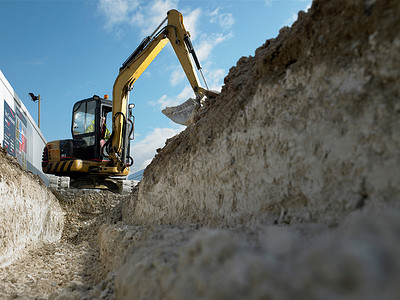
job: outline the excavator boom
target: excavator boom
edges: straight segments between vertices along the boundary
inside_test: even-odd
[[[112,141],[108,149],[110,160],[120,168],[124,168],[125,162],[120,154],[124,146],[123,128],[127,125],[124,117],[126,114],[129,92],[136,81],[165,46],[170,41],[196,97],[195,99],[190,99],[180,106],[173,108],[168,108],[162,112],[177,123],[186,125],[190,124],[190,118],[193,112],[200,107],[200,100],[204,97],[207,90],[201,87],[190,54],[192,56],[197,68],[201,73],[201,67],[191,42],[189,33],[184,27],[182,14],[176,10],[170,10],[164,20],[153,33],[152,35],[144,39],[139,46],[122,65],[118,76],[115,81],[113,89],[113,116],[114,114]],[[159,29],[167,20],[167,25],[160,30]]]

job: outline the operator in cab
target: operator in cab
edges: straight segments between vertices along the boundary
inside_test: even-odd
[[[107,140],[111,137],[111,133],[107,127],[106,122],[106,118],[104,115],[100,120],[100,147],[102,148]],[[87,128],[85,133],[89,133],[94,132],[95,128],[95,120],[93,120]]]

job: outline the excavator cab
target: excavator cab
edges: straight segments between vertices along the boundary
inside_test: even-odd
[[[91,98],[82,100],[75,103],[72,114],[72,122],[71,131],[73,139],[76,141],[74,147],[75,156],[82,159],[101,160],[106,159],[102,148],[103,148],[106,142],[111,136],[110,131],[107,125],[111,124],[112,106],[112,101],[106,99],[103,99],[96,95]]]

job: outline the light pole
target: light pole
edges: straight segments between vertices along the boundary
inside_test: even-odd
[[[40,110],[41,102],[41,98],[40,94],[37,96],[36,97],[33,93],[29,93],[30,96],[33,102],[39,101],[38,102],[38,126],[40,130]]]

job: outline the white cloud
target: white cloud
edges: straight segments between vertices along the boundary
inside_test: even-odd
[[[191,40],[195,41],[197,37],[198,39],[199,32],[197,28],[202,12],[200,8],[198,8],[192,11],[182,11],[184,18],[183,22],[186,30],[190,32]]]
[[[121,30],[120,26],[131,26],[139,29],[142,36],[151,34],[158,25],[166,16],[167,11],[177,7],[178,0],[156,0],[152,1],[136,0],[98,0],[98,9],[101,14],[104,15],[105,21],[105,30],[114,30],[117,34],[121,34]]]
[[[177,66],[176,66],[172,72],[170,79],[170,82],[172,86],[177,86],[177,85],[185,80],[185,74],[181,66],[179,65]]]
[[[99,0],[98,4],[98,8],[101,13],[105,15],[105,28],[108,30],[112,30],[114,27],[122,24],[128,22],[129,18],[129,14],[137,8],[139,4],[139,0]]]
[[[212,12],[208,14],[210,19],[210,23],[218,24],[224,31],[229,30],[233,25],[235,21],[233,15],[229,13],[224,13],[220,12],[220,8],[218,8]]]
[[[220,91],[222,87],[224,77],[226,76],[226,72],[222,69],[216,69],[209,72],[207,72],[207,82],[210,89],[213,90]]]
[[[200,42],[196,50],[197,55],[200,61],[200,62],[205,61],[207,60],[214,47],[226,40],[232,37],[234,35],[231,33],[226,34],[220,33],[215,33],[209,35],[201,41]]]
[[[284,22],[284,26],[290,26],[297,20],[298,16],[298,11],[297,13],[294,13]],[[300,0],[303,2],[307,2],[306,7],[305,5],[304,11],[307,12],[311,7],[312,1],[310,0]]]
[[[156,101],[149,103],[154,106],[159,106],[160,109],[163,109],[167,107],[175,106],[181,104],[190,98],[194,98],[196,96],[195,95],[190,85],[184,87],[184,88],[177,96],[173,97],[165,95],[161,97]]]
[[[293,13],[289,18],[285,20],[284,25],[285,26],[291,26],[297,19],[297,13]]]
[[[140,29],[142,35],[150,35],[165,18],[166,14],[169,10],[177,7],[178,1],[172,0],[157,0],[152,2],[142,1],[141,0],[141,4],[136,13],[131,16],[130,21],[130,25],[134,26]]]
[[[134,172],[144,169],[151,161],[156,153],[156,149],[161,148],[165,145],[166,139],[171,138],[185,129],[185,126],[178,126],[174,128],[155,128],[151,133],[147,134],[145,138],[138,142],[134,141],[131,148],[131,154],[134,160],[134,164],[132,168]]]
[[[123,25],[131,26],[139,29],[142,36],[150,35],[154,30],[165,17],[167,11],[178,7],[178,0],[157,0],[149,2],[142,0],[99,0],[98,6],[101,13],[105,15],[106,24],[104,28],[115,31],[119,37],[122,33],[118,29]],[[201,62],[207,58],[215,46],[233,36],[229,30],[233,25],[235,21],[232,13],[222,12],[221,7],[211,12],[204,12],[199,8],[192,10],[183,10],[185,28],[190,32],[191,38],[195,42],[196,52]],[[210,23],[216,24],[224,33],[217,32],[211,33],[206,33],[202,32],[199,26],[202,16],[206,16]],[[183,77],[174,80],[175,85],[179,80],[182,81]]]
[[[190,98],[194,98],[195,96],[193,89],[192,90],[191,86],[187,86],[181,91],[182,92],[178,94],[177,98],[176,98],[178,103],[176,104],[182,104],[180,103],[184,102]]]
[[[267,6],[271,6],[272,5],[272,1],[274,0],[263,0],[265,1],[265,5]]]

